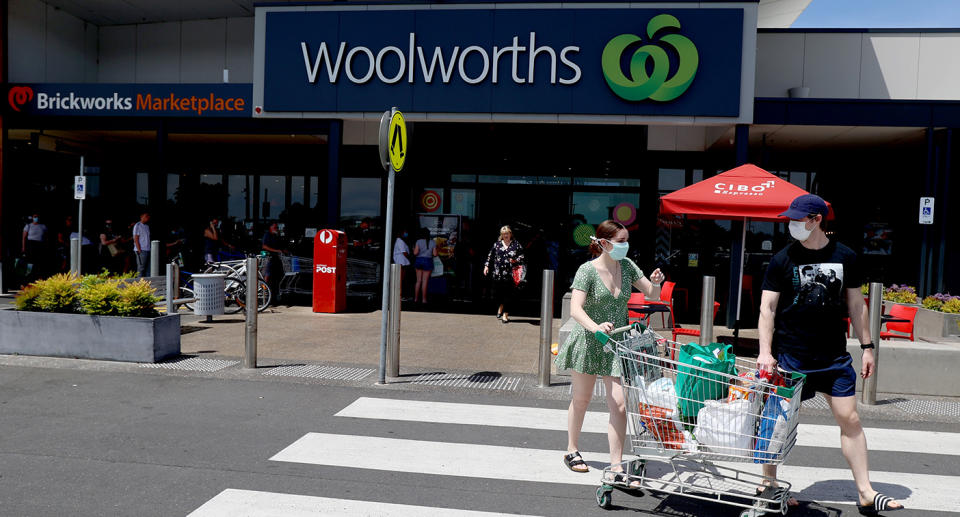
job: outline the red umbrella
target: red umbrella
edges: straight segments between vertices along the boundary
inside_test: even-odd
[[[778,215],[787,209],[793,199],[808,192],[752,164],[745,164],[666,195],[660,197],[660,214],[686,215],[694,218],[744,220],[740,261],[740,291],[738,289],[736,319],[740,317],[740,292],[742,288],[744,255],[747,223],[751,220],[778,221],[788,221]],[[828,219],[832,218],[833,211],[828,202],[829,212]]]

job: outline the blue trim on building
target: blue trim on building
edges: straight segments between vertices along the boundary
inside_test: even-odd
[[[303,2],[254,2],[254,8],[263,7],[284,7],[317,6],[345,8],[358,5],[386,5],[390,6],[436,4],[444,5],[477,4],[489,4],[493,2],[478,0],[415,0],[393,1],[386,0],[382,1],[363,1],[335,2],[325,1]],[[687,4],[711,4],[715,3],[722,4],[738,3],[747,4],[757,4],[761,0],[662,0],[650,3],[662,4],[666,3]],[[510,4],[514,3],[535,4],[558,4],[565,3],[557,0],[496,0],[496,4]],[[635,2],[600,0],[577,0],[576,3],[587,4],[630,4]]]
[[[756,98],[754,102],[754,124],[811,125],[885,126],[890,127],[960,127],[960,101],[920,100],[825,99],[765,98]]]
[[[960,33],[960,28],[798,28],[792,28],[758,28],[758,33],[859,33],[882,34],[900,34],[923,33]]]

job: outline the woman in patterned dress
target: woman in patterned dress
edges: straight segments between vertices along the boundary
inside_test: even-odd
[[[564,463],[575,472],[589,471],[579,452],[578,442],[585,414],[591,399],[597,375],[602,377],[606,390],[606,400],[609,410],[608,436],[611,465],[621,464],[626,427],[625,403],[620,382],[621,367],[615,353],[605,351],[594,335],[597,330],[608,333],[627,324],[627,303],[633,286],[651,298],[659,298],[659,285],[665,277],[658,268],[647,279],[632,260],[626,258],[629,234],[624,226],[611,220],[606,220],[598,226],[590,250],[595,259],[580,265],[573,282],[570,314],[577,324],[561,348],[555,361],[558,369],[572,369],[572,399],[568,412],[568,445]],[[623,475],[618,473],[612,481],[624,481]]]
[[[512,229],[506,225],[501,228],[499,240],[494,243],[486,259],[483,272],[484,276],[492,276],[492,287],[494,299],[499,303],[497,316],[504,325],[509,322],[509,303],[515,294],[516,288],[513,278],[513,267],[525,265],[525,260],[522,246],[513,239]]]

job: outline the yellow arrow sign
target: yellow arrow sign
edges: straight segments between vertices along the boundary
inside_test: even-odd
[[[407,131],[404,118],[401,112],[396,111],[391,118],[388,134],[388,147],[389,157],[394,170],[399,172],[404,166],[408,148]]]

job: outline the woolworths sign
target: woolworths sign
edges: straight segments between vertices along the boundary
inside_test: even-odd
[[[314,112],[333,113],[381,111],[385,105],[403,106],[405,112],[683,116],[734,118],[740,116],[744,38],[744,10],[736,8],[700,9],[469,9],[425,9],[413,6],[409,10],[319,11],[276,11],[258,7],[257,15],[265,29],[257,35],[257,53],[262,55],[263,73],[255,78],[254,102],[266,112]]]

